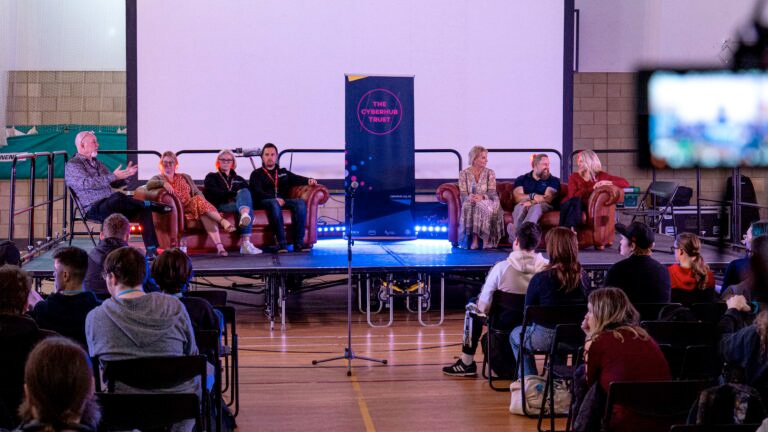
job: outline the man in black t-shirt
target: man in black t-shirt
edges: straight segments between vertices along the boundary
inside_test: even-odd
[[[616,263],[608,270],[605,281],[605,286],[620,288],[625,292],[633,304],[642,303],[670,303],[671,291],[671,285],[669,273],[666,267],[651,257],[655,237],[653,232],[645,223],[634,222],[629,225],[616,224],[615,229],[621,234],[620,253],[627,258]]]
[[[510,242],[514,242],[514,232],[525,222],[537,223],[541,216],[554,208],[554,200],[560,189],[560,180],[556,177],[551,175],[549,169],[550,163],[547,155],[542,153],[532,155],[532,171],[516,178],[513,193],[516,204],[513,211],[513,221],[507,228]]]

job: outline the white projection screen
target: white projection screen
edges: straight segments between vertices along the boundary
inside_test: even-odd
[[[415,77],[415,149],[449,148],[459,151],[466,167],[468,149],[477,144],[491,149],[540,147],[562,150],[563,118],[564,0],[416,0],[225,0],[136,0],[137,144],[139,150],[250,148],[273,142],[281,149],[344,149],[344,73],[371,75],[406,75]],[[342,179],[344,154],[285,154],[280,164],[302,174],[322,179]],[[416,179],[456,178],[459,169],[456,157],[449,154],[416,154]],[[529,154],[491,154],[489,164],[500,178],[512,178],[530,169]],[[200,179],[213,169],[214,155],[182,155],[179,170]],[[157,157],[139,157],[139,179],[147,179],[158,172]],[[238,172],[247,178],[252,168],[247,159],[238,159]],[[551,157],[553,173],[559,173],[559,160]]]

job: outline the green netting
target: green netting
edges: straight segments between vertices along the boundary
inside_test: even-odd
[[[76,153],[74,138],[81,131],[93,130],[98,138],[100,150],[123,150],[127,148],[127,134],[116,134],[118,127],[78,125],[68,125],[64,127],[60,125],[53,125],[49,126],[38,126],[38,134],[7,138],[7,146],[0,148],[0,179],[10,179],[12,163],[8,154],[21,153],[50,152],[64,150],[71,156]],[[111,171],[121,164],[125,167],[128,156],[119,154],[100,154],[98,159],[106,164]],[[17,161],[16,178],[25,179],[29,178],[30,164],[29,160]],[[38,158],[36,165],[36,178],[41,179],[47,178],[47,164],[45,158]],[[64,175],[64,165],[62,157],[56,157],[54,176],[61,179]]]

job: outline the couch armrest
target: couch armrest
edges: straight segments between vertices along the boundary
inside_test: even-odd
[[[163,214],[153,213],[153,220],[155,227],[155,231],[158,239],[159,247],[166,249],[178,246],[180,233],[184,231],[184,226],[183,209],[180,200],[174,195],[161,188],[149,190],[143,186],[135,189],[133,197],[139,200],[148,200],[162,203],[171,207],[172,211],[167,214]]]
[[[323,185],[318,184],[314,185],[295,186],[289,190],[289,198],[306,200],[307,206],[307,215],[305,241],[306,245],[311,245],[317,242],[317,229],[318,207],[328,201],[329,197],[329,193],[327,187]]]
[[[448,234],[449,240],[455,247],[458,243],[458,226],[461,208],[460,193],[457,183],[446,183],[439,185],[436,191],[436,197],[438,201],[447,204],[448,224]]]
[[[613,185],[607,185],[595,189],[591,195],[588,202],[587,225],[593,228],[593,237],[595,247],[599,249],[613,243],[615,236],[616,204],[624,199],[624,190]]]

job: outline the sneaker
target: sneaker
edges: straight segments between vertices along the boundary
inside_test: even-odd
[[[251,242],[247,241],[242,243],[240,249],[240,253],[244,255],[254,255],[261,254],[262,250],[254,246]]]
[[[240,218],[239,224],[240,228],[245,228],[249,226],[251,222],[251,218],[249,214],[242,214]]]
[[[295,244],[293,250],[295,252],[307,252],[311,251],[311,248],[302,244]]]
[[[460,358],[458,359],[455,364],[443,368],[442,370],[444,374],[449,376],[472,377],[477,376],[477,367],[476,362],[473,361],[470,365],[465,365]]]

